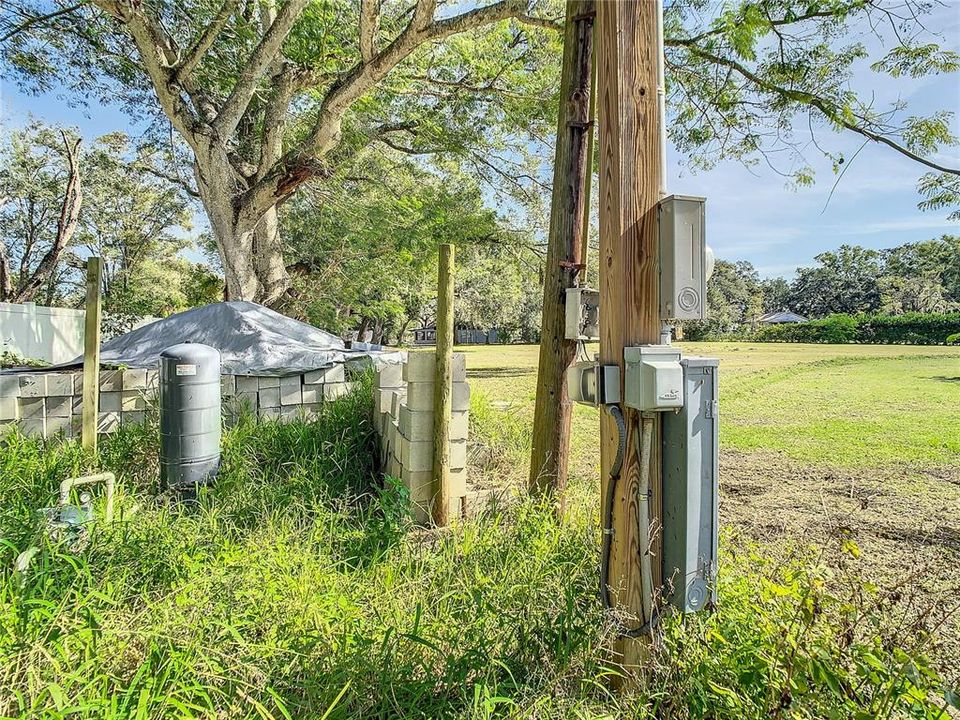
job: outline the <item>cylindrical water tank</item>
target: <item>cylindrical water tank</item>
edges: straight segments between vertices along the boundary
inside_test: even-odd
[[[211,483],[220,465],[221,418],[220,352],[203,344],[185,343],[168,347],[160,354],[160,467],[162,488],[188,491]]]

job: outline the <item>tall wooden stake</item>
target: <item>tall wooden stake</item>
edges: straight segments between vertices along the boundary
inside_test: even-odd
[[[100,257],[90,256],[87,261],[84,344],[83,381],[82,392],[82,447],[95,452],[97,448],[97,431],[99,408],[100,344],[101,336],[101,296],[100,289],[102,268]]]
[[[454,336],[454,245],[444,244],[439,248],[437,313],[436,324],[436,365],[434,409],[433,500],[433,518],[435,525],[442,527],[449,523],[449,508],[451,499],[450,484],[450,426],[452,410],[452,371]]]
[[[565,291],[581,282],[585,258],[582,254],[587,185],[590,169],[588,142],[590,134],[591,59],[593,51],[593,28],[596,9],[593,0],[571,0],[567,6],[561,86],[561,99],[557,135],[551,217],[544,280],[543,310],[529,486],[533,494],[556,493],[561,513],[568,466],[571,405],[566,383],[566,371],[576,361],[577,341],[565,339]]]
[[[623,347],[660,341],[657,210],[661,173],[657,87],[656,2],[645,0],[641,2],[598,2],[600,175],[599,179],[600,231],[601,363],[623,365]],[[637,529],[639,462],[636,439],[639,428],[638,413],[622,407],[628,431],[624,459],[613,507],[613,533],[609,583],[612,603],[642,624],[641,575]],[[662,476],[659,454],[659,419],[654,427],[650,476],[652,528],[652,586],[655,592],[661,583],[660,541]],[[608,413],[601,413],[601,497],[605,497],[610,471],[617,451],[618,433],[616,423]],[[628,672],[642,665],[649,648],[648,641],[620,638],[614,648]]]

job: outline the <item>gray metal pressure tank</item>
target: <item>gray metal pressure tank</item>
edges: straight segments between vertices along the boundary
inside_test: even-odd
[[[168,347],[160,354],[160,468],[162,489],[189,491],[212,482],[220,463],[221,415],[220,354],[218,350],[203,344],[185,343]]]

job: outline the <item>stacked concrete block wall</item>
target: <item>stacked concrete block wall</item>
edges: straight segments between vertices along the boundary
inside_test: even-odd
[[[352,389],[345,366],[340,364],[325,369],[284,377],[222,375],[221,390],[225,419],[229,425],[243,412],[250,412],[263,419],[310,419],[316,415],[323,403],[340,397]],[[0,432],[16,422],[26,435],[80,437],[81,431],[83,372],[31,373],[0,375]],[[159,384],[158,370],[149,369],[101,370],[98,427],[99,433],[108,433],[125,423],[143,423],[150,408],[155,407]]]
[[[26,435],[80,437],[81,431],[83,373],[79,372],[60,372],[56,373],[28,373],[16,375],[0,375],[0,429],[17,422]],[[112,432],[123,423],[142,423],[158,389],[158,370],[128,369],[124,370],[106,370],[101,372],[98,429],[102,433]]]
[[[417,521],[427,523],[435,489],[433,483],[435,356],[433,352],[411,352],[403,366],[386,366],[377,371],[374,386],[374,411],[380,438],[381,464],[385,473],[402,481],[409,492]],[[466,495],[466,469],[469,416],[469,386],[466,381],[465,355],[456,353],[453,365],[453,409],[450,429],[451,439],[451,517],[462,516]]]

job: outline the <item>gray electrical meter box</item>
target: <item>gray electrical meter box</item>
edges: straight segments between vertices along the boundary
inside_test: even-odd
[[[663,564],[664,592],[670,604],[682,612],[697,611],[716,601],[716,574],[718,529],[718,359],[689,357],[680,361],[683,371],[683,407],[677,412],[663,415],[662,461],[663,465]]]
[[[705,198],[688,196],[672,195],[661,200],[659,207],[660,285],[660,318],[666,320],[689,320],[706,319],[707,257],[705,234]]]
[[[624,403],[629,407],[642,411],[664,411],[679,408],[683,402],[682,375],[679,349],[669,345],[646,345],[624,348],[625,381],[624,386]]]

